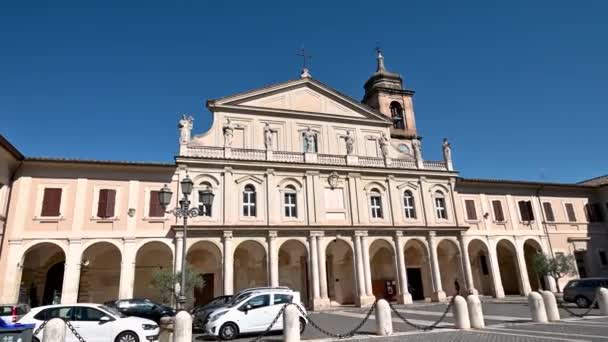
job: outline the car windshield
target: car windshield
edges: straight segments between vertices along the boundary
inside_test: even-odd
[[[246,292],[248,293],[243,293],[236,296],[231,300],[230,301],[227,306],[229,307],[233,307],[237,305],[238,305],[246,299],[248,298],[251,293],[252,292]]]
[[[99,308],[106,312],[110,313],[115,316],[122,318],[128,317],[119,311],[112,307],[110,307],[105,305],[101,305],[97,307]]]

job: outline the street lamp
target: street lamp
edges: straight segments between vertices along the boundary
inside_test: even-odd
[[[166,212],[172,214],[178,218],[183,218],[183,227],[181,264],[182,266],[180,287],[177,301],[178,305],[178,309],[183,309],[187,300],[185,295],[186,281],[186,253],[187,231],[187,221],[189,217],[195,217],[200,215],[203,213],[197,208],[190,208],[191,203],[187,197],[192,193],[194,183],[187,174],[186,177],[180,182],[181,190],[183,197],[179,202],[179,206]],[[159,200],[160,204],[164,209],[170,205],[172,194],[173,194],[169,187],[165,184],[159,193]],[[211,205],[214,197],[214,194],[209,190],[204,190],[201,199],[204,205],[209,206]]]

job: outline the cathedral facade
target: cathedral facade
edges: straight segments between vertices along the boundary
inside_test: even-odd
[[[149,285],[155,270],[183,268],[181,253],[186,251],[186,262],[205,280],[205,286],[195,289],[190,305],[201,304],[216,296],[255,286],[287,286],[299,291],[305,304],[316,310],[341,305],[369,306],[378,297],[408,304],[415,300],[439,301],[458,293],[477,293],[488,296],[525,295],[534,289],[563,287],[567,278],[558,283],[535,274],[532,261],[537,252],[553,256],[561,253],[576,256],[576,277],[607,274],[608,182],[601,178],[577,185],[461,178],[454,168],[449,140],[435,143],[443,149],[443,161],[424,160],[415,120],[412,91],[405,88],[400,76],[385,69],[383,56],[378,52],[376,72],[366,81],[363,101],[358,101],[314,79],[305,68],[298,79],[206,102],[214,121],[207,131],[198,135],[192,117],[184,116],[178,121],[179,153],[172,164],[30,158],[7,152],[16,162],[8,163],[2,191],[5,223],[0,263],[0,302],[26,301],[34,305],[46,304],[58,299],[62,302],[103,302],[111,299],[144,297],[160,300],[160,292]],[[185,246],[182,239],[184,229],[180,221],[159,204],[160,189],[166,184],[173,191],[175,206],[180,196],[180,182],[187,177],[195,184],[189,199],[199,215],[189,219]]]

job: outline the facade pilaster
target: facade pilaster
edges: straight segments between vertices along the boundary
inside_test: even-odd
[[[473,294],[477,295],[478,291],[475,289],[470,259],[467,247],[467,244],[464,237],[461,232],[461,234],[458,238],[460,247],[460,259],[463,266],[464,273],[466,284],[468,294]]]
[[[82,260],[82,244],[80,239],[70,239],[69,242],[67,255],[65,263],[65,271],[61,299],[61,304],[70,304],[77,303],[78,299],[81,266]]]
[[[318,259],[317,236],[311,232],[311,234],[309,237],[309,245],[311,257],[311,268],[313,295],[313,306],[314,308],[314,303],[320,299],[320,289],[319,276]]]
[[[432,297],[432,301],[442,301],[446,299],[446,295],[442,288],[442,283],[437,253],[436,233],[433,231],[429,231],[427,238],[429,249],[429,254],[431,266],[431,270],[433,283],[433,287],[434,291]]]
[[[135,273],[136,251],[136,239],[125,239],[123,244],[122,257],[120,278],[119,287],[119,299],[124,299],[133,298],[133,294]]]
[[[129,191],[128,196],[128,203],[127,212],[131,209],[135,209],[139,207],[139,189],[140,183],[136,180],[130,180],[128,190]],[[140,217],[144,215],[143,213],[137,213],[136,210],[134,215],[127,215],[127,231],[134,233],[136,231],[138,219],[138,215]]]
[[[85,212],[84,208],[86,203],[86,193],[88,180],[85,178],[78,178],[77,181],[74,202],[74,211],[72,225],[72,231],[74,235],[78,236],[84,224],[85,218]]]
[[[423,213],[424,223],[427,227],[431,221],[432,223],[432,215],[434,215],[434,207],[432,204],[432,200],[429,193],[428,185],[425,177],[420,177],[420,191],[423,207]]]
[[[265,207],[267,211],[267,219],[270,225],[280,222],[280,208],[278,208],[279,201],[277,197],[278,192],[274,190],[275,188],[275,173],[273,169],[268,169],[266,173],[266,198],[267,202]]]
[[[412,304],[412,297],[409,291],[408,287],[407,272],[405,263],[404,248],[404,241],[403,232],[397,231],[394,238],[395,244],[397,266],[398,282],[399,285],[397,299],[399,304]]]
[[[277,231],[269,231],[268,234],[269,265],[270,275],[270,287],[279,287],[279,269],[278,264],[277,241],[276,242],[277,235]]]
[[[313,177],[314,173],[310,172],[306,172],[306,196],[307,212],[308,224],[314,224],[317,222],[315,204],[314,180]]]
[[[351,219],[352,225],[357,225],[361,223],[359,212],[359,207],[357,199],[357,195],[358,191],[357,191],[355,179],[360,176],[358,174],[348,174],[348,186],[350,205]]]
[[[224,295],[232,295],[234,291],[233,290],[233,260],[232,237],[233,239],[232,231],[223,231],[223,261],[224,259],[223,268],[223,277]]]
[[[234,194],[236,195],[234,182],[233,177],[233,170],[229,167],[224,168],[223,176],[224,196],[222,196],[223,200],[223,220],[224,224],[229,224],[233,223],[237,220],[238,216],[237,209],[238,203],[233,196],[229,196],[226,194]]]
[[[389,197],[388,199],[390,206],[391,221],[393,225],[396,225],[399,217],[398,213],[401,211],[400,206],[400,201],[398,193],[397,195],[397,190],[395,180],[393,175],[387,176],[388,192]]]

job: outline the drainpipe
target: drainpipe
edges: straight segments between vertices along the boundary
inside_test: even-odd
[[[552,245],[551,240],[549,237],[544,210],[540,196],[543,186],[544,185],[540,185],[536,192],[536,196],[538,201],[541,213],[542,220],[542,224],[544,231],[546,237],[548,242],[550,254],[553,259],[556,256],[554,254]]]

